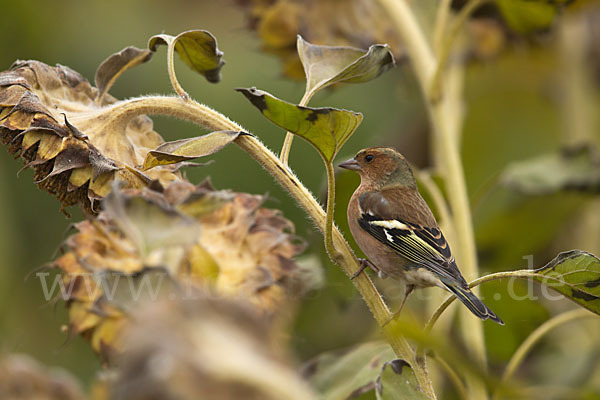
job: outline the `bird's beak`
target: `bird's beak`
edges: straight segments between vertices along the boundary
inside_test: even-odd
[[[353,158],[352,158],[338,165],[339,167],[344,168],[350,170],[356,171],[360,171],[362,169],[361,168],[358,162]]]

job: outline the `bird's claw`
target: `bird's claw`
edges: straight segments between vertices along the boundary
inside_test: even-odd
[[[352,275],[350,279],[353,280],[357,277],[368,267],[369,267],[375,271],[379,274],[380,272],[379,270],[375,268],[373,264],[368,260],[363,258],[359,258],[358,261],[360,262],[360,266],[359,270]]]

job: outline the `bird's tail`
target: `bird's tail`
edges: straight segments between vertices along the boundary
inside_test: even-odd
[[[446,284],[446,286],[451,292],[455,294],[458,299],[475,315],[483,320],[490,319],[495,322],[504,326],[504,322],[491,310],[477,297],[468,289],[453,285]]]

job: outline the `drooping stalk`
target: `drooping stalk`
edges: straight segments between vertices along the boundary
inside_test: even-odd
[[[141,114],[172,116],[192,122],[212,130],[245,131],[241,126],[211,108],[193,101],[175,97],[152,96],[132,99],[114,104],[103,111],[97,118],[110,114],[119,124]],[[234,142],[253,158],[282,186],[313,221],[325,235],[327,223],[327,214],[316,199],[287,166],[254,136],[247,134],[238,137]],[[405,360],[412,366],[421,389],[432,399],[436,398],[426,369],[416,361],[415,354],[404,338],[393,333],[390,325],[385,326],[391,317],[391,313],[367,274],[361,274],[352,282],[369,308],[397,357]],[[331,242],[339,255],[336,260],[331,260],[338,264],[348,276],[352,276],[361,267],[349,245],[339,230],[332,223],[331,228]],[[329,170],[333,173],[333,165]]]

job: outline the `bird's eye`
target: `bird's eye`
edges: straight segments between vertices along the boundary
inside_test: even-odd
[[[374,158],[374,156],[369,154],[370,155],[366,155],[365,157],[365,161],[367,162],[371,162]]]

